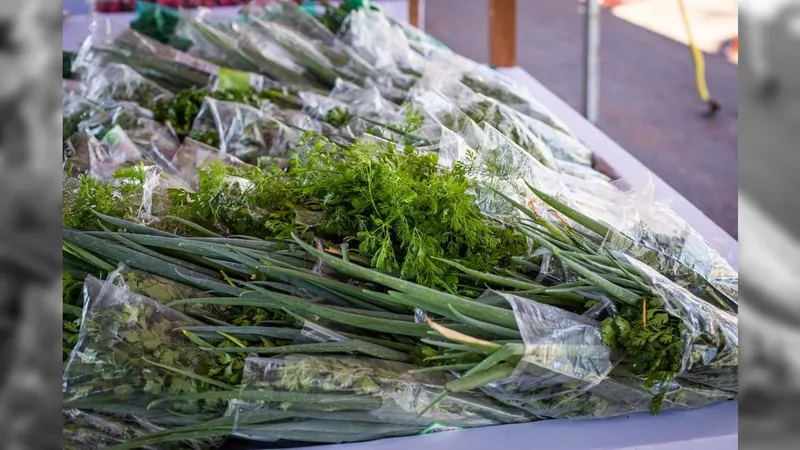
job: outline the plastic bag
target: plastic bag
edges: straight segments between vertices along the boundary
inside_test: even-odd
[[[338,79],[330,94],[330,98],[347,105],[347,108],[354,114],[360,116],[369,118],[373,120],[391,123],[400,119],[400,107],[384,98],[379,90],[375,85],[363,87]]]
[[[624,192],[602,179],[585,180],[551,171],[536,161],[521,154],[522,150],[501,133],[487,125],[485,129],[485,140],[473,156],[467,155],[464,162],[470,166],[479,183],[477,197],[480,206],[486,213],[503,220],[512,219],[518,212],[503,199],[498,197],[491,189],[498,190],[521,204],[536,207],[537,214],[557,223],[566,222],[579,231],[585,228],[560,214],[556,214],[525,186],[526,182],[570,208],[609,227],[609,234],[597,237],[605,248],[612,251],[621,251],[634,256],[650,265],[693,293],[713,304],[728,310],[736,310],[738,286],[738,274],[690,227],[667,208],[653,201],[652,188],[645,187]],[[654,230],[678,230],[659,233]],[[587,231],[587,236],[595,233]],[[664,227],[671,224],[674,228]]]
[[[211,163],[216,162],[224,162],[226,165],[239,166],[246,164],[234,156],[228,154],[222,153],[216,148],[210,146],[190,138],[185,138],[182,143],[173,156],[171,162],[173,167],[177,169],[181,179],[187,183],[190,189],[196,190],[199,179],[199,173]]]
[[[94,413],[78,409],[72,408],[63,411],[64,424],[63,428],[64,442],[63,449],[74,450],[85,450],[94,449],[121,443],[131,438],[140,437],[158,430],[158,427],[144,425],[134,419]],[[157,450],[155,446],[145,446],[145,450]]]
[[[646,264],[628,255],[622,255],[623,260],[635,267],[646,281],[651,286],[668,313],[682,322],[683,359],[679,377],[691,382],[730,392],[738,392],[738,371],[739,355],[738,316],[718,308],[702,300],[656,271]]]
[[[476,93],[462,83],[444,78],[440,78],[432,83],[430,79],[423,79],[418,85],[433,84],[457,106],[475,122],[481,125],[485,122],[495,128],[533,156],[544,166],[557,171],[559,166],[549,146],[534,134],[519,117],[519,113],[486,96]]]
[[[477,123],[485,121],[505,134],[522,147],[532,152],[542,164],[549,168],[558,170],[562,166],[554,161],[583,165],[586,171],[591,171],[592,159],[592,152],[573,137],[540,121],[526,115],[495,99],[475,91],[465,84],[455,79],[452,68],[437,68],[433,65],[417,84],[417,89],[437,89],[450,99]]]
[[[216,21],[211,18],[211,11],[203,8],[192,11],[184,11],[176,28],[175,38],[191,43],[188,52],[196,57],[211,61],[220,66],[209,81],[208,86],[242,88],[253,87],[259,90],[280,84],[266,78],[267,76],[284,84],[289,83],[316,89],[317,84],[306,76],[306,69],[293,60],[292,56],[248,21]],[[226,86],[219,86],[220,81],[226,82]]]
[[[249,17],[248,21],[259,33],[278,45],[296,61],[308,70],[318,82],[325,86],[333,86],[337,77],[342,76],[353,82],[363,82],[362,78],[352,73],[348,73],[343,67],[338,67],[318,45],[299,34],[294,30],[279,23],[273,22],[257,17]],[[346,62],[341,64],[346,67]]]
[[[258,123],[263,114],[259,109],[243,104],[218,100],[210,97],[206,97],[201,108],[194,121],[189,135],[191,138],[220,149],[221,152],[233,155],[263,152],[264,142]]]
[[[303,132],[270,117],[262,111],[249,106],[236,103],[217,100],[209,97],[205,99],[200,112],[196,118],[190,133],[191,138],[219,148],[221,152],[232,156],[248,164],[259,165],[270,159],[287,157],[289,150],[301,140]]]
[[[481,93],[513,108],[528,116],[540,121],[545,124],[570,136],[574,136],[570,129],[556,116],[530,94],[527,89],[496,71],[473,62],[472,64],[462,67],[463,72],[460,80],[474,91]]]
[[[652,389],[646,389],[642,380],[632,376],[617,365],[618,359],[603,342],[599,323],[591,318],[598,310],[594,308],[579,316],[561,309],[509,294],[488,292],[481,298],[481,302],[492,302],[487,296],[505,300],[512,305],[525,347],[525,355],[510,378],[485,386],[482,391],[493,398],[543,418],[601,418],[648,411],[657,391],[666,391],[663,409],[692,409],[731,399],[735,394],[684,380],[676,380]]]
[[[471,119],[443,94],[435,90],[428,90],[423,92],[414,93],[409,100],[408,107],[413,108],[423,114],[428,123],[436,123],[446,127],[464,138],[469,146],[474,149],[480,147],[484,140],[483,129]]]
[[[307,86],[322,89],[323,85],[316,81],[306,68],[296,62],[293,57],[275,42],[270,40],[267,34],[259,32],[255,26],[244,21],[233,23],[231,26],[236,38],[239,51],[255,66],[257,71],[283,84],[290,84],[298,86]]]
[[[62,106],[63,104],[63,99],[69,96],[81,96],[86,87],[79,81],[71,79],[62,79]]]
[[[590,169],[592,165],[592,152],[582,143],[576,138],[571,135],[567,134],[559,128],[555,128],[548,124],[525,114],[520,113],[515,116],[523,126],[540,139],[547,144],[552,151],[554,156],[560,161],[583,165]],[[504,108],[511,109],[509,105],[504,105]]]
[[[113,281],[117,287],[153,300],[166,307],[172,302],[179,300],[194,298],[203,298],[207,296],[205,292],[197,288],[152,274],[133,269],[120,265],[113,275]],[[232,308],[221,305],[209,305],[187,304],[170,308],[197,320],[219,323],[229,318]]]
[[[421,71],[423,60],[410,46],[402,29],[393,25],[380,10],[365,8],[352,11],[347,17],[338,33],[339,37],[369,63],[384,77],[388,77],[395,86],[402,88],[410,88]],[[381,46],[376,46],[375,42],[382,42]]]
[[[395,23],[380,10],[366,8],[353,11],[349,14],[344,24],[344,29],[340,30],[339,35],[343,41],[356,50],[364,59],[372,64],[381,72],[394,75],[398,72],[417,75],[424,63],[420,55],[413,50],[403,29]],[[374,45],[375,41],[384,43],[380,48]]]
[[[117,415],[96,413],[75,408],[63,410],[64,424],[63,428],[64,450],[91,450],[124,443],[130,440],[166,430],[164,426],[154,424],[137,417],[121,414]],[[162,443],[155,445],[146,445],[139,448],[146,450],[166,450],[188,448],[198,450],[211,447],[212,442],[190,441],[186,442]],[[175,425],[184,425],[181,421],[170,420]],[[184,423],[193,423],[190,419]]]
[[[179,144],[171,129],[162,125],[153,119],[153,113],[149,110],[132,103],[119,102],[107,105],[104,111],[79,124],[81,130],[91,134],[100,139],[106,144],[109,154],[118,166],[142,161],[157,164],[165,170],[173,174],[178,173],[170,162]]]
[[[338,128],[347,124],[353,117],[353,116],[347,104],[337,99],[324,95],[313,92],[304,91],[299,94],[302,102],[302,111],[314,119],[326,122]]]
[[[87,81],[85,95],[87,99],[103,105],[108,102],[132,102],[144,107],[148,107],[158,100],[163,99],[167,100],[173,96],[170,92],[147,79],[130,67],[123,64],[108,64],[103,70]]]
[[[594,180],[607,183],[611,183],[613,180],[607,175],[587,165],[563,160],[559,160],[557,163],[557,170],[562,173],[569,175],[573,177],[589,181],[590,180]]]
[[[101,139],[114,127],[118,127],[124,130],[131,131],[138,129],[140,120],[144,120],[149,121],[153,119],[153,112],[132,102],[113,102],[103,105],[102,110],[80,124],[81,131],[86,131]],[[147,127],[150,123],[141,125]]]
[[[367,79],[376,80],[380,78],[379,72],[353,50],[338,39],[318,21],[295,3],[288,1],[279,1],[268,5],[263,8],[250,10],[248,16],[258,28],[278,43],[298,61],[309,69],[322,82],[332,87],[339,76],[362,86]]]
[[[275,107],[271,107],[264,110],[265,115],[278,121],[293,129],[297,132],[296,136],[301,140],[304,133],[309,132],[313,132],[325,137],[337,145],[346,146],[353,142],[340,129],[327,122],[319,120],[301,111],[286,109],[282,109]],[[293,138],[291,142],[291,146],[296,145],[300,141]]]
[[[529,417],[476,395],[469,394],[448,396],[423,416],[418,415],[442,390],[448,378],[445,374],[411,373],[414,367],[405,364],[358,357],[331,357],[296,355],[288,355],[282,358],[247,358],[243,380],[244,389],[264,392],[267,400],[272,392],[276,401],[254,402],[236,401],[228,413],[236,418],[234,436],[261,441],[289,440],[325,443],[352,442],[425,433],[432,426],[462,428],[530,421]],[[261,425],[249,425],[253,417],[282,411],[285,415],[283,420]]]
[[[199,323],[153,300],[131,292],[114,284],[118,274],[112,273],[106,282],[88,276],[84,284],[85,302],[79,340],[66,365],[63,376],[64,408],[91,408],[94,412],[134,415],[155,423],[161,418],[172,416],[179,412],[196,419],[220,416],[225,407],[216,402],[176,401],[156,405],[150,403],[164,395],[203,392],[228,388],[224,383],[201,377],[202,367],[214,367],[214,358],[177,330],[182,327]]]
[[[220,21],[212,19],[210,9],[204,8],[194,10],[185,10],[181,12],[181,17],[175,29],[175,37],[190,43],[188,53],[194,56],[214,63],[220,66],[250,72],[258,71],[258,66],[239,50],[238,37],[232,28],[232,23],[228,21]]]
[[[574,405],[563,400],[571,396],[579,397],[605,379],[614,367],[611,351],[603,342],[598,322],[564,310],[510,294],[489,292],[482,297],[482,301],[487,301],[486,296],[498,296],[510,304],[514,312],[525,350],[524,355],[509,378],[489,385],[482,390],[492,397],[542,417],[560,417],[576,414],[575,409],[588,406],[583,404]]]
[[[514,222],[521,213],[504,198],[495,193],[499,192],[525,206],[531,196],[525,183],[529,183],[552,195],[566,191],[558,173],[546,168],[531,155],[487,123],[482,130],[482,140],[479,145],[468,145],[473,150],[467,152],[461,162],[467,166],[472,177],[478,182],[474,189],[478,205],[484,213],[504,222]],[[548,217],[546,210],[543,216]]]
[[[70,92],[64,94],[62,98],[62,135],[64,142],[74,134],[79,131],[80,124],[91,117],[95,114],[101,111],[101,106],[88,100],[79,92]]]
[[[203,87],[208,85],[212,77],[220,72],[220,67],[206,60],[198,58],[156,41],[130,29],[117,33],[108,30],[101,21],[98,28],[83,43],[76,59],[76,71],[80,67],[82,78],[91,77],[93,67],[102,67],[109,62],[115,62],[125,64],[161,86],[173,92],[194,87]]]
[[[656,201],[652,186],[630,190],[634,203],[634,209],[629,209],[619,233],[608,237],[605,244],[609,250],[623,250],[635,256],[693,293],[711,303],[728,310],[736,311],[738,307],[738,274],[724,258],[692,227],[667,206]]]
[[[341,108],[346,108],[348,115],[354,116],[343,125],[343,133],[352,139],[357,139],[366,133],[395,142],[407,144],[413,143],[423,147],[428,140],[424,132],[420,133],[409,128],[407,112],[385,98],[377,86],[369,84],[363,87],[339,79],[330,94],[330,98]]]
[[[64,168],[69,170],[69,173],[74,176],[81,174],[87,175],[91,178],[102,180],[108,180],[112,178],[119,165],[111,156],[107,145],[88,133],[73,133],[64,143],[63,148]]]
[[[336,35],[324,25],[306,9],[305,5],[300,5],[290,0],[268,0],[260,2],[254,2],[245,8],[245,15],[255,17],[274,22],[295,30],[302,36],[309,40],[314,41],[329,46],[334,45],[338,39]]]
[[[130,23],[130,28],[161,43],[167,44],[173,39],[175,28],[180,18],[180,11],[169,7],[163,6],[156,2],[140,1],[136,1],[136,19]],[[186,47],[177,47],[184,51]]]

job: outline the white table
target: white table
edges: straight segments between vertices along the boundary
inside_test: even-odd
[[[419,450],[457,449],[464,450],[492,450],[497,449],[520,450],[738,450],[738,402],[732,401],[697,410],[664,413],[659,416],[640,414],[607,419],[585,420],[554,420],[444,432],[427,435],[388,439],[367,442],[302,448],[306,450],[406,450],[412,448]]]
[[[405,450],[409,448],[424,450],[455,448],[464,450],[505,449],[558,450],[731,450],[738,448],[738,402],[728,402],[699,410],[679,412],[668,412],[656,417],[645,413],[622,417],[598,420],[553,420],[522,424],[481,428],[367,442],[317,447],[312,449],[373,450]],[[657,199],[668,204],[692,226],[700,232],[734,267],[738,267],[738,243],[694,206],[627,152],[546,88],[519,67],[499,69],[529,89],[534,96],[564,121],[587,146],[614,168],[632,187],[650,182],[655,183]],[[64,50],[75,50],[88,33],[91,16],[79,15],[68,17],[64,24]],[[407,20],[408,14],[407,2],[400,0],[380,2],[387,14],[401,20]],[[120,31],[134,18],[132,14],[104,14]],[[238,8],[219,8],[218,15],[235,14]]]

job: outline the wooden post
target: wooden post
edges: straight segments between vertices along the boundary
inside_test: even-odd
[[[490,64],[496,67],[512,67],[517,65],[516,32],[516,0],[489,0],[489,40]]]
[[[420,14],[420,0],[408,0],[409,10],[408,15],[409,13],[409,23],[413,26],[419,28]]]

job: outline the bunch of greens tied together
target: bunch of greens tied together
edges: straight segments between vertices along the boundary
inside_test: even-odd
[[[695,408],[734,398],[738,391],[737,276],[681,221],[618,190],[603,176],[591,174],[590,153],[557,118],[506,80],[479,69],[373,10],[346,12],[329,8],[327,17],[315,18],[289,1],[249,10],[238,21],[217,24],[203,12],[186,13],[177,27],[185,52],[128,31],[115,41],[87,43],[76,60],[84,88],[65,94],[64,110],[73,112],[65,138],[63,261],[64,277],[64,432],[69,448],[216,448],[229,435],[254,441],[350,442],[424,433],[444,427],[464,428],[556,418],[599,418],[645,411]],[[453,73],[453,83],[434,83],[437,73]],[[300,74],[291,84],[284,81],[288,69]],[[383,48],[375,33],[393,36]]]

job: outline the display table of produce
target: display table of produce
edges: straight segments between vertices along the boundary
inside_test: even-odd
[[[332,7],[314,16],[288,0],[231,13],[214,10],[183,11],[167,32],[156,22],[126,24],[102,17],[63,32],[87,35],[71,64],[73,79],[64,81],[64,408],[66,448],[237,448],[260,449],[336,444],[365,449],[455,446],[472,450],[502,445],[553,449],[733,449],[737,446],[738,346],[738,283],[736,243],[627,153],[519,69],[493,70],[456,54],[387,11]]]

